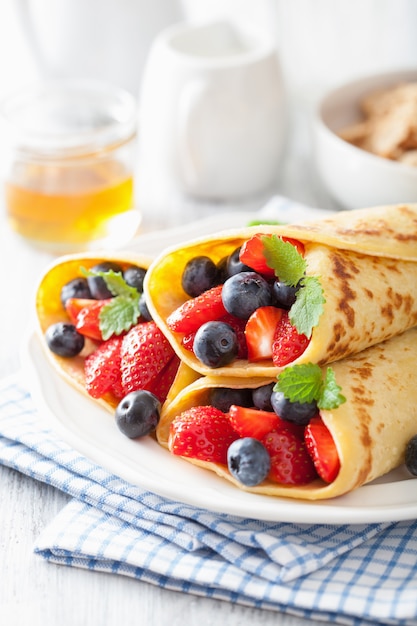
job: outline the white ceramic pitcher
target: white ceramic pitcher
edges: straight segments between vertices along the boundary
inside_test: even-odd
[[[140,128],[141,148],[148,166],[172,177],[183,191],[196,196],[213,199],[225,199],[254,194],[265,189],[278,177],[285,136],[285,100],[279,64],[275,48],[265,37],[225,21],[206,24],[181,24],[165,30],[153,42],[143,76],[140,107]]]

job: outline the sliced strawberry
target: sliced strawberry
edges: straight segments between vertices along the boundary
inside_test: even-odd
[[[84,365],[85,379],[85,384],[87,392],[94,398],[100,398],[106,393],[114,388],[118,388],[120,383],[120,375],[121,347],[122,339],[119,337],[115,337],[104,342],[92,353],[86,357]]]
[[[252,437],[261,440],[271,431],[282,429],[291,431],[294,435],[302,441],[304,440],[304,426],[297,425],[296,423],[284,420],[275,413],[271,411],[266,411],[253,408],[249,408],[235,405],[231,405],[228,413],[229,419],[234,430],[242,437]]]
[[[257,272],[266,277],[275,277],[275,271],[268,266],[264,254],[264,245],[262,239],[264,237],[272,237],[272,234],[267,234],[257,233],[244,243],[241,248],[239,257],[242,262],[252,268]],[[304,245],[300,242],[298,240],[286,237],[282,237],[283,241],[290,243],[295,247],[301,255],[304,255],[305,250]]]
[[[301,256],[304,256],[305,252],[305,248],[303,243],[296,239],[291,238],[283,236],[282,239],[285,242],[291,243],[297,250]]]
[[[222,284],[215,287],[204,292],[200,295],[187,301],[168,316],[167,321],[167,325],[172,331],[184,333],[188,334],[196,331],[203,324],[209,321],[218,320],[227,313],[222,301]]]
[[[246,359],[248,355],[248,351],[245,333],[246,320],[237,317],[228,313],[219,320],[222,321],[230,325],[235,331],[237,336],[238,344],[238,351],[237,358]]]
[[[262,441],[271,456],[271,466],[269,477],[272,481],[283,484],[302,485],[307,484],[317,477],[317,473],[306,447],[305,443],[301,440],[288,429],[282,427],[267,434]]]
[[[262,241],[263,236],[270,237],[272,236],[259,233],[253,236],[243,244],[240,250],[239,258],[244,264],[249,266],[255,271],[266,277],[275,277],[275,271],[267,265],[264,255],[264,245]]]
[[[76,325],[78,313],[84,308],[94,303],[101,302],[93,299],[79,298],[68,298],[65,303],[65,309],[72,323]]]
[[[275,331],[277,326],[281,320],[284,311],[274,306],[267,306],[259,308],[251,315],[247,321],[245,329],[245,334],[248,352],[248,361],[256,361],[264,359],[270,359],[272,356],[272,348],[275,335]]]
[[[232,427],[227,416],[217,408],[210,406],[197,406],[185,411],[175,418],[171,424],[168,446],[171,452],[176,455],[223,464],[227,464],[227,450],[231,443],[239,437]]]
[[[176,375],[180,361],[178,357],[174,355],[167,364],[155,378],[151,379],[146,387],[147,390],[152,392],[157,396],[161,403],[165,401],[168,393]]]
[[[102,308],[112,300],[110,299],[97,300],[89,299],[83,299],[71,298],[67,300],[65,307],[68,315],[70,319],[80,333],[92,339],[98,340],[102,340],[102,334],[100,328],[99,316]]]
[[[296,359],[305,351],[310,341],[306,335],[298,333],[296,329],[291,323],[289,319],[288,312],[283,311],[282,317],[276,328],[272,348],[272,359],[275,366],[281,367],[293,362]]]
[[[235,405],[231,405],[228,414],[232,428],[242,437],[252,437],[261,441],[265,435],[276,428],[281,420],[274,412],[260,410],[258,409],[239,406]]]
[[[195,336],[196,332],[192,332],[184,336],[181,341],[181,344],[183,347],[191,352],[193,352],[193,348]]]
[[[332,435],[319,416],[311,419],[305,430],[305,441],[307,448],[316,468],[318,474],[325,482],[329,483],[333,482],[338,474],[340,467],[340,461],[336,446],[333,439]]]
[[[123,337],[121,349],[121,365],[122,383],[126,394],[132,391],[146,388],[150,380],[155,378],[163,369],[175,354],[166,338],[154,322],[152,321],[138,324],[135,326]]]

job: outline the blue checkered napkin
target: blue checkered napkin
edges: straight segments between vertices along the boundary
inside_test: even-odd
[[[351,625],[366,623],[417,625],[417,523],[378,524],[351,526],[335,526],[262,522],[214,513],[167,500],[129,484],[92,463],[55,438],[43,425],[28,393],[17,379],[9,379],[0,384],[0,462],[70,494],[73,498],[38,539],[34,550],[50,561],[84,568],[123,574],[167,588],[279,611]]]

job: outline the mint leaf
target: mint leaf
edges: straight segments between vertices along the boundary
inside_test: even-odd
[[[292,402],[312,402],[320,396],[322,384],[322,373],[319,366],[311,363],[306,364],[300,364],[288,367],[279,374],[277,382],[274,387],[274,391],[280,391]]]
[[[346,402],[346,398],[341,394],[341,388],[336,382],[334,370],[328,366],[324,379],[321,368],[316,364],[308,363],[306,364],[299,364],[285,368],[277,377],[277,382],[274,387],[274,391],[279,391],[291,402],[298,402],[303,403],[316,401],[319,409],[334,409]]]
[[[120,335],[123,331],[127,331],[136,324],[140,314],[138,305],[139,297],[139,293],[137,299],[121,295],[114,298],[102,308],[99,315],[100,329],[104,340],[108,339],[113,335]]]
[[[326,373],[320,396],[317,401],[319,408],[326,409],[332,409],[336,408],[342,403],[346,402],[346,398],[341,393],[341,387],[336,382],[334,371],[332,368],[328,367]]]
[[[306,261],[298,251],[295,246],[288,242],[284,241],[276,235],[262,237],[262,241],[264,248],[263,253],[268,266],[274,269],[276,275],[280,281],[290,285],[295,286],[305,274],[306,266]]]
[[[94,277],[95,276],[102,277],[105,282],[107,287],[114,296],[125,295],[129,295],[133,297],[137,296],[138,292],[136,288],[128,285],[120,272],[115,272],[111,270],[104,272],[103,271],[89,270],[82,268],[81,269],[82,274],[87,277],[90,276]]]
[[[104,340],[108,339],[113,335],[120,335],[122,332],[127,331],[136,324],[140,316],[139,305],[140,294],[136,288],[128,285],[120,272],[115,272],[112,270],[105,272],[81,268],[81,271],[84,276],[100,276],[105,282],[107,287],[114,296],[109,303],[103,306],[99,315],[99,326]]]
[[[304,276],[300,282],[300,287],[297,292],[296,299],[289,312],[289,319],[299,334],[303,334],[310,338],[312,333],[312,329],[318,324],[320,316],[323,312],[323,307],[325,300],[322,287],[317,276]]]
[[[289,242],[284,241],[276,235],[262,237],[263,253],[268,266],[272,268],[280,281],[292,286],[299,286],[296,295],[296,299],[289,312],[289,319],[299,334],[303,334],[310,338],[314,327],[318,324],[325,301],[322,288],[318,277],[312,276],[305,276],[307,262],[294,245]]]

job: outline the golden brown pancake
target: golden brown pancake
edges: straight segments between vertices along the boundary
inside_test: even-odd
[[[151,262],[151,258],[140,255],[129,253],[115,253],[109,254],[101,253],[82,253],[61,257],[46,270],[37,289],[36,296],[36,310],[38,326],[37,330],[46,355],[52,365],[67,382],[84,394],[90,397],[85,388],[84,361],[85,357],[97,345],[87,338],[85,347],[81,354],[75,357],[65,358],[56,355],[49,350],[44,337],[45,332],[50,325],[62,321],[70,321],[61,302],[60,296],[63,285],[74,278],[82,276],[81,268],[89,269],[104,261],[113,261],[119,263],[122,269],[135,265],[147,269]],[[111,394],[107,394],[96,401],[112,413],[119,400]]]
[[[417,204],[379,207],[338,213],[324,219],[282,226],[265,225],[224,232],[184,243],[164,251],[150,266],[144,286],[149,307],[155,321],[168,338],[177,354],[188,366],[204,375],[226,376],[250,378],[254,376],[275,377],[279,369],[269,360],[254,362],[238,359],[227,365],[214,370],[198,360],[192,352],[182,346],[183,334],[171,331],[166,323],[169,315],[189,298],[180,285],[185,264],[196,255],[207,255],[216,263],[239,247],[255,233],[271,233],[299,240],[304,244],[308,275],[318,276],[323,289],[326,302],[317,326],[313,328],[311,340],[306,350],[294,363],[310,362],[324,364],[349,356],[405,331],[417,324]]]
[[[417,372],[416,365],[417,343],[417,327],[372,347],[360,353],[332,364],[336,380],[347,400],[335,410],[320,410],[321,418],[330,431],[337,448],[341,466],[336,478],[330,485],[319,479],[307,485],[301,486],[283,485],[268,481],[254,487],[245,487],[231,476],[226,466],[186,458],[189,462],[213,471],[242,489],[259,494],[313,500],[332,498],[349,492],[385,474],[403,463],[406,444],[417,432]],[[214,387],[253,388],[272,382],[273,378],[247,378],[203,377],[191,382],[194,375],[190,369],[190,384],[180,389],[188,381],[185,373],[171,396],[172,400],[164,405],[156,436],[161,445],[168,447],[170,424],[177,415],[194,406],[209,404],[210,390]]]

